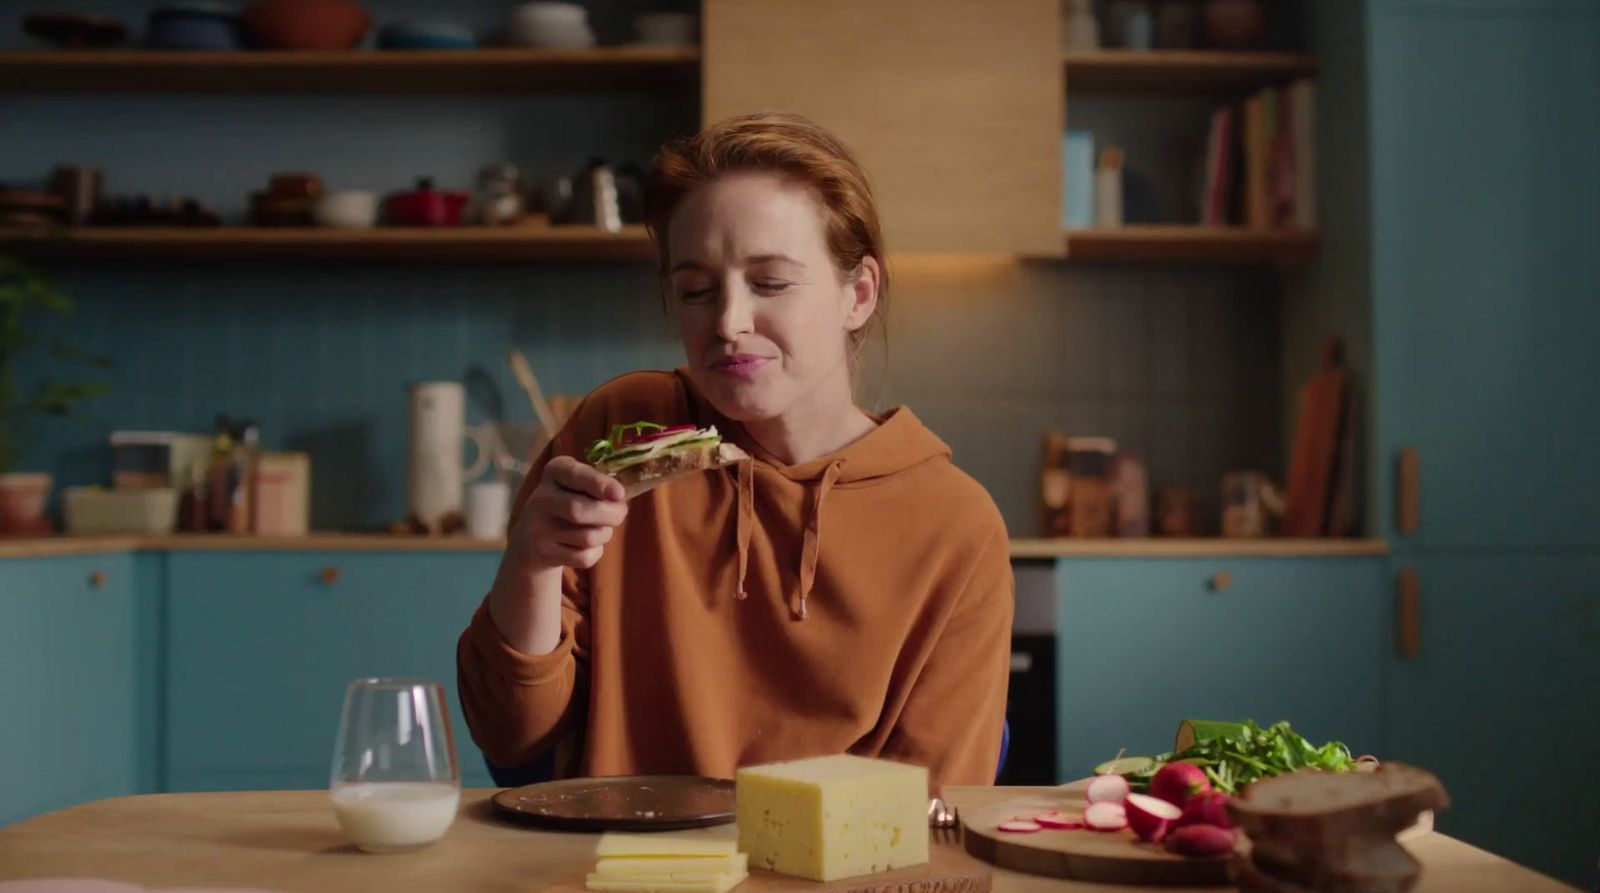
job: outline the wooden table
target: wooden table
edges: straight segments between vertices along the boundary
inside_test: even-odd
[[[581,877],[592,864],[593,836],[534,831],[496,820],[487,801],[493,789],[464,791],[461,817],[441,842],[421,851],[400,855],[368,855],[349,847],[335,823],[325,791],[166,794],[119,798],[76,806],[0,829],[0,879],[39,877],[101,877],[153,886],[244,886],[309,893],[345,893],[368,890],[390,893],[536,893],[555,880]],[[1446,836],[1432,832],[1409,844],[1426,869],[1418,893],[1571,893],[1572,888]],[[1114,893],[1154,889],[1067,882],[996,870],[994,893]],[[731,827],[680,833],[728,835]],[[948,791],[954,800],[977,788]]]

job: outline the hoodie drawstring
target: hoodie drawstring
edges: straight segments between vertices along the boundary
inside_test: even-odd
[[[823,503],[841,473],[843,460],[836,460],[827,466],[817,488],[813,491],[811,510],[806,520],[799,576],[799,587],[797,601],[792,608],[798,618],[804,620],[808,615],[807,600],[813,585],[820,549],[820,519]]]
[[[737,505],[736,522],[737,568],[736,600],[747,599],[746,582],[748,567],[748,556],[753,518],[754,462],[750,458],[738,463],[737,474]]]

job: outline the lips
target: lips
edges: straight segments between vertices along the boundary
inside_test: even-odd
[[[770,358],[756,355],[739,354],[719,358],[711,364],[711,368],[717,372],[740,378],[751,378],[770,361]]]

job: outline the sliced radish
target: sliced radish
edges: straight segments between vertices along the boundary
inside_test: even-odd
[[[1233,851],[1238,838],[1235,831],[1211,825],[1195,824],[1173,830],[1165,839],[1165,847],[1168,851],[1187,856],[1206,857],[1215,857],[1229,854]]]
[[[1124,804],[1128,825],[1142,841],[1160,841],[1174,822],[1182,817],[1184,811],[1176,806],[1163,800],[1144,794],[1130,793]]]
[[[999,824],[998,830],[1009,833],[1035,833],[1042,830],[1042,826],[1036,822],[1031,820],[1012,820]]]
[[[1064,814],[1057,812],[1036,815],[1031,820],[1045,828],[1063,830],[1071,830],[1083,828],[1084,824],[1081,816]]]
[[[1087,800],[1091,803],[1112,803],[1119,804],[1123,802],[1130,790],[1129,784],[1123,776],[1113,774],[1099,776],[1089,783],[1086,793]]]
[[[1102,802],[1089,805],[1084,814],[1084,821],[1089,828],[1099,831],[1116,831],[1127,827],[1128,822],[1125,810],[1121,804]]]
[[[698,430],[695,425],[677,425],[658,430],[647,432],[627,441],[627,445],[636,445],[650,442],[681,433]]]

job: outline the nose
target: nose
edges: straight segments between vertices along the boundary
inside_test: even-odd
[[[733,342],[740,336],[753,331],[754,297],[740,276],[739,278],[729,282],[722,288],[717,323],[717,334],[724,341]]]

